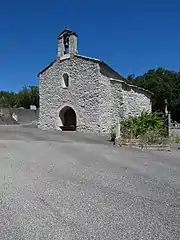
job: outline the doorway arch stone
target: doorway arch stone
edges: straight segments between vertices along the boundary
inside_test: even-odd
[[[59,126],[61,130],[66,131],[76,131],[77,123],[77,116],[75,110],[74,111],[73,107],[66,105],[61,108],[59,112],[60,126]]]

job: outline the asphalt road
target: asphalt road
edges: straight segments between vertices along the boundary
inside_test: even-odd
[[[0,127],[0,239],[17,240],[23,239],[35,240],[44,239],[89,240],[93,239],[102,240],[113,240],[120,239],[131,240],[148,239],[167,240],[180,239],[180,152],[145,152],[118,148],[113,146],[104,138],[92,134],[43,132],[37,129],[18,127]]]

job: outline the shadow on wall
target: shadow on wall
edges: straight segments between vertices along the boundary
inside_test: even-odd
[[[1,108],[0,111],[0,125],[7,125],[22,124],[26,124],[31,123],[35,121],[38,121],[39,115],[39,110],[22,109],[18,108]]]

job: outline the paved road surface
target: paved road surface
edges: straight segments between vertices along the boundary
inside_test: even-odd
[[[0,127],[0,239],[17,240],[23,239],[34,240],[54,239],[79,240],[93,239],[100,240],[113,240],[120,239],[131,240],[148,239],[167,240],[180,239],[180,152],[161,152],[147,153],[136,150],[120,149],[111,145],[105,139],[91,134],[69,133],[46,133],[34,128],[24,128],[17,126],[15,127]]]

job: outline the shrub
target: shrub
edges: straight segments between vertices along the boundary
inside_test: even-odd
[[[141,116],[130,117],[126,119],[121,122],[121,129],[122,137],[131,139],[136,138],[144,139],[145,141],[150,142],[154,142],[156,141],[163,136],[165,136],[164,119],[161,117],[159,117],[157,113],[148,113],[143,111],[140,115]]]

